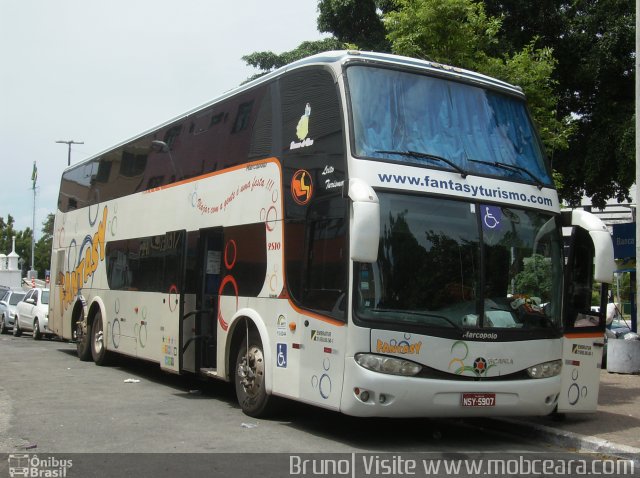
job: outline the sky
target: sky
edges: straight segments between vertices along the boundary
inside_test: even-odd
[[[35,240],[41,237],[42,224],[48,214],[55,212],[61,175],[68,163],[68,146],[55,141],[77,141],[85,144],[71,145],[71,164],[79,162],[213,99],[238,85],[257,71],[245,64],[241,57],[256,51],[284,52],[294,49],[303,41],[320,39],[328,35],[317,32],[317,0],[108,0],[0,0],[0,203],[0,215],[6,222],[11,214],[17,231],[32,227],[34,208],[32,173],[35,160],[38,171],[35,202]]]

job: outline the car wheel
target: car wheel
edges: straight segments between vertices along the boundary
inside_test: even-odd
[[[42,338],[42,334],[39,327],[39,323],[38,319],[35,319],[33,326],[33,339],[35,340],[39,340]]]
[[[96,365],[105,365],[107,362],[107,349],[106,351],[103,323],[101,313],[97,311],[91,326],[91,351],[92,357]]]
[[[5,322],[5,318],[4,313],[0,318],[0,334],[5,334],[7,330]]]
[[[16,337],[20,337],[22,334],[22,332],[19,326],[19,320],[17,315],[16,314],[13,331],[13,336]]]

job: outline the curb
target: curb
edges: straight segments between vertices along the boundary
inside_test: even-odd
[[[542,439],[546,442],[566,448],[572,448],[579,452],[589,452],[602,454],[633,461],[634,465],[640,467],[640,449],[591,436],[587,436],[543,425],[506,418],[492,418],[481,421],[488,428],[495,429],[508,434]]]

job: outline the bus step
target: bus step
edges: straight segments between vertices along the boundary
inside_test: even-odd
[[[206,377],[218,377],[219,375],[216,368],[200,368],[200,374]]]

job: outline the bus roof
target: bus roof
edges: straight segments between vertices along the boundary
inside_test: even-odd
[[[188,111],[89,157],[65,169],[65,172],[73,169],[85,163],[93,161],[111,151],[117,149],[167,126],[185,119],[230,97],[280,76],[286,72],[306,66],[338,64],[343,65],[350,63],[373,63],[391,65],[398,67],[421,69],[446,78],[453,79],[494,89],[525,98],[521,88],[500,80],[472,71],[435,62],[408,57],[384,53],[368,52],[353,50],[339,50],[319,53],[293,62],[277,69],[258,78],[232,89],[204,104],[198,106]]]

